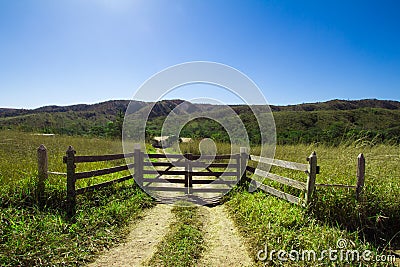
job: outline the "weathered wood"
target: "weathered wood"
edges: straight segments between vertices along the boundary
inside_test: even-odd
[[[192,194],[193,184],[193,177],[192,173],[194,173],[193,170],[193,156],[192,154],[188,154],[189,157],[188,158],[189,161],[188,168],[189,181],[188,186],[189,186],[188,189],[188,193],[191,194]]]
[[[192,174],[191,176],[192,168],[191,164],[192,162],[193,155],[190,153],[184,155],[185,159],[185,186],[187,189],[187,194],[191,194],[192,192],[191,190],[193,185],[192,182]]]
[[[357,175],[356,194],[356,199],[359,200],[362,190],[364,186],[365,178],[365,158],[363,154],[359,154],[357,161]]]
[[[231,190],[230,188],[193,188],[192,191],[194,193],[225,193]]]
[[[286,161],[282,160],[268,158],[252,155],[250,155],[250,160],[259,162],[276,166],[289,169],[301,171],[305,171],[304,172],[308,170],[308,165],[306,164],[299,163]]]
[[[237,181],[235,180],[216,180],[212,179],[208,180],[204,179],[193,179],[192,182],[192,184],[219,184],[232,185],[236,184]],[[143,181],[145,183],[180,183],[185,184],[185,179],[169,178],[144,178]]]
[[[110,161],[113,160],[123,159],[126,157],[132,157],[133,155],[133,153],[129,153],[125,154],[119,154],[105,155],[87,156],[75,156],[75,163],[92,162]]]
[[[76,166],[75,163],[75,156],[76,152],[73,148],[72,146],[69,146],[66,152],[67,177],[67,215],[70,219],[71,218],[75,215],[76,207],[76,193],[75,186],[76,182],[75,171]]]
[[[251,182],[255,184],[258,188],[268,193],[278,197],[286,200],[290,202],[295,204],[299,204],[299,198],[295,196],[289,194],[278,190],[269,186],[263,184],[257,181],[252,179],[252,181]]]
[[[145,187],[146,191],[150,190],[151,191],[163,191],[178,192],[182,192],[186,193],[187,192],[187,188],[185,187],[163,187],[147,186],[149,187]]]
[[[183,155],[175,154],[146,154],[147,157],[151,159],[151,158],[155,159],[164,158],[170,158],[183,159],[184,157]]]
[[[202,155],[201,158],[204,159],[208,159],[206,160],[211,159],[218,160],[231,159],[232,157],[232,155],[228,154],[224,155]],[[196,160],[201,157],[198,155],[193,155],[193,159]]]
[[[307,185],[305,195],[305,204],[308,205],[311,201],[312,195],[314,191],[315,184],[317,171],[317,156],[315,151],[314,151],[307,160],[308,160],[309,164],[308,173]]]
[[[37,151],[38,167],[38,173],[37,190],[36,194],[37,200],[40,206],[44,205],[44,200],[45,182],[48,178],[48,158],[47,151],[46,147],[42,144],[38,147]]]
[[[130,169],[134,167],[134,164],[127,164],[129,165],[124,165],[108,168],[104,169],[96,170],[85,172],[76,173],[75,175],[76,179],[92,178],[93,177],[110,174],[114,173],[119,172]]]
[[[351,185],[335,184],[315,184],[315,187],[331,187],[346,188],[356,188],[356,186]]]
[[[194,184],[221,184],[230,185],[234,185],[238,182],[235,180],[223,180],[219,179],[215,180],[197,179],[193,179],[192,182]]]
[[[185,179],[171,178],[143,178],[143,183],[180,183],[184,184],[185,183]]]
[[[179,171],[170,170],[166,171],[162,170],[143,170],[143,174],[156,175],[184,175],[189,174],[192,176],[200,176],[205,177],[203,176],[217,177],[236,176],[237,176],[237,172],[200,172],[194,171],[188,172],[183,170]]]
[[[290,186],[301,190],[305,190],[306,188],[306,184],[303,182],[295,180],[285,177],[281,176],[271,173],[258,169],[256,169],[254,173],[256,175],[263,177],[265,177],[271,180]]]
[[[239,185],[242,186],[244,185],[247,180],[246,170],[248,158],[249,158],[249,155],[246,147],[240,147],[240,162],[239,167],[240,171],[239,176],[241,177],[237,177],[239,180]]]
[[[144,156],[142,151],[141,150],[140,144],[135,144],[134,147],[134,174],[135,182],[141,187],[143,187],[143,168]]]
[[[132,175],[128,175],[128,176],[123,177],[109,181],[86,187],[77,189],[76,192],[77,195],[92,191],[100,189],[104,187],[110,186],[110,185],[125,181],[133,178]]]
[[[191,164],[192,168],[207,168],[205,167],[212,168],[225,168],[230,169],[237,168],[237,164],[219,163],[215,163],[197,162],[192,162]],[[162,167],[185,167],[186,162],[144,162],[143,166]]]

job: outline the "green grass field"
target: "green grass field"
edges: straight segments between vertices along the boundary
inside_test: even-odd
[[[122,153],[121,141],[116,140],[60,136],[40,136],[11,131],[0,131],[0,266],[23,266],[80,265],[91,260],[93,255],[123,238],[125,226],[130,220],[139,217],[143,209],[153,205],[153,201],[130,181],[90,194],[78,197],[78,210],[75,222],[68,221],[65,216],[65,192],[66,180],[64,176],[50,175],[46,184],[45,207],[40,208],[36,206],[35,195],[37,169],[36,148],[43,143],[48,149],[50,171],[66,172],[62,159],[69,144],[73,145],[78,155],[93,155]],[[277,147],[276,158],[286,160],[306,163],[305,159],[312,151],[316,151],[321,172],[317,177],[317,183],[340,183],[354,185],[356,181],[356,160],[359,153],[364,153],[366,160],[366,174],[365,191],[361,202],[355,201],[354,190],[344,189],[318,188],[315,193],[315,202],[307,210],[260,192],[250,194],[237,189],[228,196],[227,205],[236,223],[247,238],[252,255],[266,244],[275,248],[298,248],[307,249],[333,247],[338,237],[349,239],[358,250],[368,248],[379,253],[399,246],[400,234],[400,205],[398,196],[400,195],[400,147],[384,145],[367,146],[357,143],[334,147],[319,145],[289,145]],[[78,164],[78,171],[105,168],[122,162]],[[306,177],[303,173],[290,172],[276,168],[272,172],[305,181]],[[78,187],[111,179],[115,176],[110,175],[103,177],[78,183]],[[229,153],[228,145],[219,145],[219,153]],[[288,188],[281,188],[299,196],[302,193]],[[185,152],[195,152],[193,148],[185,148]],[[254,148],[252,153],[257,154],[258,149]]]
[[[36,136],[31,134],[8,131],[1,131],[0,136],[0,179],[1,183],[0,196],[0,266],[76,266],[92,260],[94,254],[109,247],[123,238],[126,230],[124,226],[132,219],[139,218],[142,210],[153,205],[153,201],[130,181],[90,194],[83,195],[78,197],[78,211],[74,222],[66,219],[65,211],[66,177],[50,175],[46,182],[45,201],[45,207],[40,208],[36,205],[35,196],[37,169],[37,147],[41,144],[45,144],[48,150],[50,171],[66,172],[62,159],[68,146],[72,144],[80,155],[91,155],[120,153],[122,149],[120,141],[59,136],[55,137]],[[103,162],[78,166],[78,171],[103,168],[110,165]],[[86,181],[77,185],[81,186],[99,181],[112,179],[114,177],[110,175],[99,179]]]

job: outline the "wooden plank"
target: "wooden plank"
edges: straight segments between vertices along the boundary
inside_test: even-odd
[[[187,188],[185,187],[160,187],[152,186],[148,186],[144,188],[146,189],[144,190],[157,191],[161,191],[178,192],[187,192]]]
[[[207,168],[205,167],[212,168],[228,168],[230,169],[237,168],[237,164],[219,163],[215,163],[197,162],[192,162],[191,165],[194,168]],[[163,167],[185,167],[186,162],[144,162],[144,166]]]
[[[128,175],[130,176],[127,176],[109,181],[86,187],[77,189],[76,192],[76,194],[81,194],[92,191],[97,190],[104,187],[110,186],[110,185],[125,181],[133,178],[132,175]]]
[[[264,177],[277,182],[293,187],[294,187],[301,190],[305,190],[306,188],[306,184],[303,182],[295,180],[285,177],[281,176],[271,173],[258,169],[256,169],[254,174],[259,176]]]
[[[193,188],[192,191],[194,193],[225,193],[231,190],[230,188]]]
[[[237,172],[191,172],[192,176],[203,176],[201,177],[208,176],[222,177],[231,176],[237,176]]]
[[[154,170],[143,170],[143,175],[147,175],[145,174],[152,175],[185,175],[186,173],[187,172],[183,170],[179,171],[171,171],[173,170],[164,171],[158,170],[160,171]]]
[[[105,155],[87,156],[75,156],[75,163],[92,162],[110,161],[112,160],[124,159],[126,157],[133,157],[133,153],[129,153],[125,154],[119,154]]]
[[[160,167],[172,167],[176,166],[179,167],[184,164],[180,162],[175,163],[165,162],[143,162],[143,166],[147,166]]]
[[[156,159],[163,158],[175,158],[180,159],[184,158],[184,156],[179,154],[146,154],[145,157]]]
[[[206,159],[212,159],[219,160],[226,159],[230,159],[234,156],[233,155],[227,154],[225,155],[201,155],[201,158]],[[196,157],[195,155],[194,157]]]
[[[126,170],[133,168],[133,165],[135,164],[129,164],[127,165],[117,166],[115,167],[103,169],[77,173],[75,175],[76,179],[81,179],[94,177],[104,175],[118,172]]]
[[[144,177],[143,182],[154,183],[180,183],[184,184],[186,180],[182,179],[168,178],[145,178]],[[195,179],[191,181],[194,184],[218,184],[233,185],[237,183],[237,181],[235,180],[226,180],[226,181],[218,179],[219,180],[213,180],[215,179],[209,180],[202,179],[198,180]]]
[[[191,182],[194,184],[221,184],[230,185],[234,185],[238,182],[235,180],[219,180],[221,179],[213,180],[209,180],[201,179],[197,180],[195,179]]]
[[[286,168],[295,170],[302,171],[304,172],[308,170],[308,165],[306,164],[299,163],[286,161],[282,160],[268,158],[252,155],[250,155],[250,160],[259,162],[276,166]]]
[[[356,186],[351,185],[335,184],[315,184],[316,187],[332,187],[347,188],[356,188]]]
[[[208,176],[222,177],[229,176],[235,176],[238,174],[235,172],[197,172],[193,171],[189,172],[183,170],[179,171],[174,171],[170,170],[166,171],[158,170],[143,170],[143,174],[156,175],[184,175],[189,174],[193,176],[203,176],[201,177]]]
[[[255,183],[256,186],[262,190],[268,193],[278,197],[286,200],[294,204],[298,204],[297,205],[300,203],[300,199],[297,197],[286,193],[278,190],[269,186],[262,184],[261,183],[257,181],[252,179],[252,183]]]
[[[180,183],[184,184],[185,182],[185,180],[184,179],[168,178],[143,178],[142,180],[143,182],[156,183]]]

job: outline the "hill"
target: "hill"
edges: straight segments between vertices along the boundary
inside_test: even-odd
[[[344,141],[389,142],[400,143],[400,102],[387,100],[366,99],[349,101],[345,100],[334,100],[316,103],[307,103],[285,106],[271,106],[274,115],[279,143],[304,143],[319,142],[337,144]],[[0,108],[0,129],[14,129],[26,131],[74,135],[114,136],[119,134],[124,115],[130,100],[112,100],[91,105],[83,104],[68,106],[47,106],[34,109],[10,109]],[[156,103],[150,112],[147,135],[152,136],[160,134],[161,125],[167,115],[176,107],[184,103],[184,112],[191,114],[201,111],[213,111],[217,106],[206,104],[195,104],[181,100],[164,100]],[[196,133],[194,137],[211,137],[227,142],[227,137],[222,128],[216,123],[206,119],[197,119],[182,130],[187,135]],[[259,131],[249,107],[241,105],[231,105],[232,109],[240,116],[252,138],[252,142],[259,142],[257,136]],[[136,101],[128,113],[134,116],[142,117],[149,112],[152,103]]]

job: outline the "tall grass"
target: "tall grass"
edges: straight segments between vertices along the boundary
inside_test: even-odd
[[[320,246],[326,248],[334,245],[334,241],[341,236],[351,239],[359,247],[371,247],[380,252],[398,248],[400,244],[400,173],[399,167],[400,159],[400,147],[387,145],[370,145],[355,143],[349,143],[338,146],[314,145],[286,145],[277,147],[275,158],[297,162],[306,163],[306,157],[316,150],[321,171],[317,176],[316,183],[356,185],[356,177],[357,155],[362,152],[365,156],[366,162],[365,187],[360,201],[355,200],[355,189],[317,187],[313,199],[313,203],[307,209],[303,209],[261,192],[252,195],[245,192],[234,196],[228,203],[231,213],[242,227],[247,235],[251,237],[254,249],[262,244],[267,243],[276,248],[283,246],[293,246],[293,242],[299,242],[304,245],[304,239],[309,239],[307,247]],[[307,176],[301,172],[272,167],[271,172],[305,182]],[[295,195],[302,196],[302,191],[264,181],[268,184]],[[260,149],[256,147],[251,153],[258,154]],[[277,244],[270,241],[279,238],[281,243]],[[316,229],[313,233],[308,230],[311,226]],[[305,224],[303,220],[311,220]]]
[[[66,180],[64,176],[49,175],[45,188],[45,206],[40,208],[36,206],[35,194],[37,170],[37,147],[44,143],[48,150],[49,162],[49,171],[65,172],[66,165],[62,163],[62,159],[68,146],[73,145],[79,155],[92,155],[122,153],[120,141],[59,136],[37,136],[26,133],[7,131],[0,131],[0,138],[0,209],[0,266],[49,266],[60,265],[75,266],[90,261],[94,255],[122,239],[124,235],[124,227],[130,219],[137,218],[143,209],[153,205],[152,199],[134,185],[133,181],[129,181],[92,193],[78,196],[78,212],[73,221],[66,219],[64,206],[65,202]],[[108,167],[122,162],[78,164],[78,171],[90,170]],[[77,187],[85,186],[100,181],[112,179],[118,174],[78,182]]]

